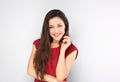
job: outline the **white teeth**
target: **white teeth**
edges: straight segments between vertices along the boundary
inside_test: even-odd
[[[55,35],[53,36],[58,37],[60,35]]]
[[[55,37],[57,37],[61,34],[54,34]]]

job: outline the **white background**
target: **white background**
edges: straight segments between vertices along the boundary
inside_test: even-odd
[[[32,43],[35,39],[39,38],[40,35],[44,17],[49,10],[54,9],[59,9],[63,11],[66,15],[68,18],[70,25],[70,34],[72,38],[73,43],[78,47],[79,51],[79,55],[72,68],[68,79],[68,82],[120,82],[120,1],[118,0],[0,0],[0,82],[33,82],[33,78],[27,75],[26,71],[27,69],[27,65],[30,54],[31,53]]]

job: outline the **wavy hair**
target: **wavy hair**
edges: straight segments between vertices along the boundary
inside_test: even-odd
[[[33,62],[34,66],[37,76],[38,79],[40,77],[42,81],[44,78],[44,77],[46,65],[50,57],[51,53],[51,43],[53,40],[49,33],[49,20],[52,18],[56,17],[60,17],[64,23],[65,25],[65,34],[63,35],[69,35],[68,31],[69,29],[69,24],[67,19],[65,15],[62,11],[57,9],[52,9],[54,10],[49,11],[46,15],[43,23],[41,35],[40,41],[36,52],[35,55]]]

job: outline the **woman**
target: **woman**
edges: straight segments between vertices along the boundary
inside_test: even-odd
[[[28,67],[27,71],[29,75],[35,78],[35,81],[33,82],[65,82],[68,80],[66,79],[75,60],[77,56],[78,52],[77,48],[71,43],[71,39],[70,39],[68,31],[69,31],[69,26],[68,21],[64,13],[61,11],[57,9],[52,9],[54,10],[49,11],[46,16],[44,20],[41,36],[41,38],[34,41],[33,44],[32,52],[28,63]]]

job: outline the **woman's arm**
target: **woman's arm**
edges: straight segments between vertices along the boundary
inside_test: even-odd
[[[70,38],[67,36],[65,36],[63,42],[61,46],[60,55],[59,57],[57,66],[56,71],[56,75],[57,79],[60,79],[58,80],[63,81],[68,75],[70,71],[71,67],[74,62],[75,58],[76,58],[77,50],[76,50],[72,52],[65,58],[65,52],[66,50],[71,44]]]
[[[29,59],[27,70],[27,73],[31,76],[35,78],[37,78],[37,76],[33,65],[33,61],[35,54],[36,50],[35,45],[33,45],[31,55]],[[50,82],[48,81],[54,82],[58,82],[56,78],[48,74],[46,74],[45,73],[44,78],[43,80],[46,81]],[[41,80],[41,78],[38,79]]]

